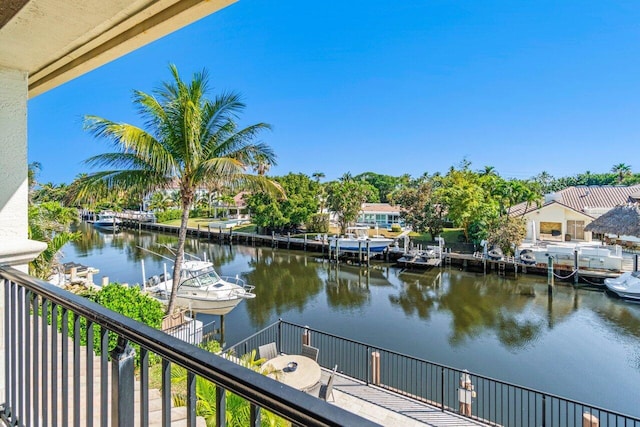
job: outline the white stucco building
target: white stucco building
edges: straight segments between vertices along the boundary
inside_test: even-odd
[[[374,225],[384,228],[390,227],[393,224],[401,224],[400,213],[400,207],[392,205],[388,203],[363,203],[362,208],[357,220],[358,223],[362,223]]]
[[[582,186],[570,187],[554,193],[546,195],[541,203],[528,205],[524,202],[511,208],[510,215],[525,217],[527,224],[527,232],[526,241],[536,240],[559,241],[574,240],[589,242],[593,239],[592,233],[584,231],[584,227],[596,218],[607,212],[615,206],[640,199],[640,185],[632,186]]]

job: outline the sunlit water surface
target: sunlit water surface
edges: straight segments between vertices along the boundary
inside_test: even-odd
[[[225,343],[233,344],[280,318],[324,331],[432,361],[629,414],[640,417],[640,305],[613,298],[600,291],[577,289],[564,285],[556,286],[552,299],[548,297],[546,278],[538,276],[503,277],[470,273],[449,268],[424,272],[405,272],[392,266],[376,264],[368,272],[357,267],[327,263],[317,254],[262,247],[220,245],[189,238],[186,251],[211,259],[221,275],[240,275],[256,288],[257,298],[243,302],[225,317]],[[145,261],[146,276],[161,273],[166,260],[138,248],[139,246],[160,252],[163,245],[175,245],[176,235],[124,231],[116,234],[101,232],[82,224],[82,240],[64,247],[64,261],[73,261],[98,268],[96,283],[105,275],[112,281],[134,284],[142,281],[141,259]]]

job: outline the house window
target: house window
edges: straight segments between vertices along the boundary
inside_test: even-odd
[[[572,239],[584,240],[584,228],[585,226],[584,221],[572,220],[567,220],[567,234],[571,235]]]
[[[540,230],[541,238],[543,239],[562,240],[562,223],[550,222],[540,222]]]

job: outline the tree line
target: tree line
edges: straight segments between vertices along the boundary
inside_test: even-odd
[[[555,178],[545,172],[526,180],[502,178],[491,165],[475,171],[467,160],[443,173],[425,174],[415,179],[408,175],[392,176],[368,172],[353,177],[349,172],[335,181],[321,182],[324,173],[316,172],[310,176],[302,173],[273,177],[266,176],[270,167],[276,164],[276,155],[269,146],[257,140],[260,133],[270,129],[270,124],[260,123],[241,128],[236,121],[246,106],[236,92],[223,93],[209,99],[209,80],[206,70],[194,74],[190,82],[183,80],[175,66],[170,65],[171,78],[151,93],[133,91],[133,101],[144,121],[142,127],[90,115],[84,117],[84,128],[96,138],[110,143],[115,151],[96,155],[86,160],[86,165],[99,171],[79,175],[70,185],[34,184],[30,196],[35,205],[53,202],[66,206],[80,206],[95,209],[139,209],[144,198],[150,195],[152,207],[162,212],[173,207],[181,218],[173,277],[173,287],[168,312],[172,311],[175,291],[178,287],[189,215],[202,216],[201,209],[206,206],[210,216],[212,206],[228,206],[233,195],[243,191],[254,222],[264,231],[295,229],[303,226],[311,232],[327,232],[329,225],[328,212],[334,213],[342,233],[356,219],[364,202],[387,202],[401,206],[401,218],[416,231],[438,235],[447,224],[462,228],[467,241],[489,240],[507,248],[525,234],[523,220],[508,214],[517,203],[538,204],[543,194],[572,185],[630,184],[640,182],[640,174],[632,174],[629,164],[614,165],[610,173],[598,174],[586,173],[566,178]],[[177,190],[173,198],[165,192],[171,189]]]

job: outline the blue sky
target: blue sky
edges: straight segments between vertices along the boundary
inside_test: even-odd
[[[132,89],[150,91],[169,78],[168,63],[175,63],[185,79],[202,68],[209,69],[213,92],[233,90],[241,93],[247,106],[240,124],[267,122],[274,128],[260,138],[271,145],[279,158],[270,175],[322,171],[328,179],[370,171],[393,175],[443,172],[467,158],[476,170],[491,164],[504,177],[528,178],[544,170],[557,177],[584,172],[607,172],[616,163],[630,163],[634,172],[640,172],[640,11],[639,1],[444,1],[343,1],[305,2],[285,0],[241,0],[227,8],[124,57],[29,101],[29,160],[43,163],[39,182],[71,182],[78,173],[90,171],[81,163],[91,155],[111,150],[106,141],[97,140],[82,130],[82,116],[90,114],[140,125],[132,100]]]

